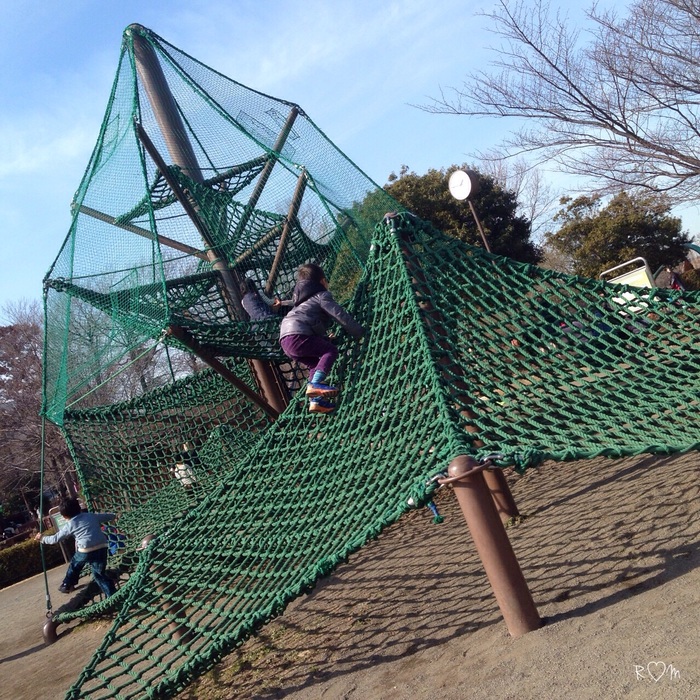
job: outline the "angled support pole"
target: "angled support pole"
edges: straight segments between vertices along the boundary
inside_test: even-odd
[[[267,154],[267,161],[259,176],[253,191],[250,196],[245,210],[235,232],[239,233],[245,228],[256,206],[277,161],[276,154],[281,152],[291,131],[295,120],[299,113],[299,108],[293,104],[286,121],[281,130],[272,149],[274,153]]]
[[[218,272],[223,283],[223,296],[229,311],[229,315],[234,319],[243,317],[244,313],[237,292],[237,286],[234,274],[226,262],[217,255],[215,243],[192,202],[168,169],[165,162],[141,124],[135,123],[136,128],[139,139],[161,173],[207,246],[207,258],[212,264],[212,268]]]
[[[168,330],[170,334],[189,349],[215,371],[236,387],[248,398],[262,409],[270,419],[274,420],[278,418],[279,412],[243,382],[221,362],[212,354],[202,347],[196,339],[185,329],[180,326],[175,325],[171,325]]]
[[[140,25],[134,23],[128,29],[132,42],[136,66],[172,160],[193,181],[203,183],[204,179],[179,111],[153,46],[145,37],[149,31]],[[248,318],[241,305],[235,271],[231,269],[228,260],[219,257],[217,248],[195,207],[181,187],[172,190],[192,220],[208,249],[207,254],[213,269],[219,273],[223,298],[232,319]],[[272,404],[272,410],[279,414],[289,403],[289,394],[278,370],[273,363],[261,360],[251,360],[250,364],[261,392]],[[159,169],[171,187],[174,181],[166,166],[141,125],[137,124],[138,135]],[[298,110],[294,107],[278,140],[281,148],[289,133]],[[261,177],[271,165],[269,160],[261,172]],[[144,138],[150,143],[150,151]],[[265,181],[269,175],[268,169]]]
[[[487,469],[483,472],[485,481],[491,493],[495,505],[501,519],[504,524],[510,520],[520,515],[520,513],[502,469],[497,468],[493,469]]]
[[[541,626],[541,620],[509,540],[483,476],[484,466],[471,457],[461,454],[450,462],[447,477],[438,481],[442,484],[451,484],[456,496],[497,601],[510,635],[516,638]]]
[[[186,254],[194,256],[206,261],[209,258],[205,252],[159,234],[155,234],[149,230],[131,224],[119,223],[111,216],[87,206],[81,205],[78,210],[82,213],[107,223],[145,238],[156,241],[161,245],[175,249]]]
[[[306,171],[303,167],[300,173],[289,210],[284,224],[277,251],[271,267],[265,287],[265,292],[268,296],[273,292],[287,245],[290,230],[297,220],[298,214],[307,182],[307,176]]]

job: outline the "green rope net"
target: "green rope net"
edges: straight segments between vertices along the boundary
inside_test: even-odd
[[[62,427],[75,461],[84,494],[92,509],[118,512],[111,565],[123,573],[117,594],[82,610],[57,614],[57,623],[111,611],[115,622],[67,698],[170,698],[236,648],[414,504],[425,504],[452,459],[464,453],[521,471],[542,461],[685,451],[700,449],[700,294],[628,287],[562,275],[488,254],[446,236],[406,212],[394,213],[398,206],[338,152],[300,111],[292,128],[298,138],[270,151],[283,103],[247,89],[207,69],[145,30],[128,29],[121,63],[101,136],[76,201],[74,225],[47,279],[45,414]],[[336,296],[370,332],[359,342],[340,336],[340,354],[330,379],[342,388],[335,415],[309,414],[298,368],[287,366],[275,340],[279,319],[253,323],[242,318],[224,289],[227,274],[250,275],[263,287],[278,268],[273,290],[287,297],[297,265],[309,259],[324,265]],[[134,124],[158,133],[133,61],[135,35],[158,55],[197,158],[211,170],[201,179],[172,166],[165,184]],[[276,421],[240,387],[256,388],[261,360],[278,370],[292,401]],[[174,355],[196,347],[219,357],[225,370],[185,371]],[[200,223],[217,254],[206,260],[193,253],[166,256],[164,237],[197,249]],[[255,207],[248,205],[267,161],[275,166]],[[148,374],[143,364],[167,366],[167,372]],[[304,207],[295,211],[301,173]],[[143,381],[126,381],[137,367]],[[187,329],[187,336],[167,332],[174,327]]]

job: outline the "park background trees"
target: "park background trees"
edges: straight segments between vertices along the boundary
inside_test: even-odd
[[[653,272],[664,265],[675,266],[686,257],[687,251],[684,246],[689,240],[689,236],[681,231],[681,219],[670,215],[670,206],[663,196],[650,194],[633,197],[623,192],[613,197],[604,207],[601,196],[581,196],[574,199],[566,198],[561,201],[565,206],[554,219],[561,227],[545,236],[545,245],[560,255],[561,264],[564,271],[588,277],[597,277],[601,272],[636,257],[644,257]]]
[[[545,163],[586,183],[579,190],[601,195],[644,190],[666,194],[671,205],[700,199],[700,63],[697,58],[700,41],[700,6],[692,0],[638,0],[630,5],[625,16],[595,4],[586,13],[588,21],[583,28],[542,0],[500,0],[487,16],[500,43],[493,47],[496,57],[491,67],[468,74],[461,87],[448,89],[422,108],[435,113],[518,119],[520,126],[493,151],[480,154],[485,161],[526,154],[531,162]]]
[[[65,442],[56,427],[48,423],[42,426],[40,415],[42,396],[42,360],[43,340],[42,315],[38,302],[8,305],[4,310],[8,325],[0,326],[0,440],[3,447],[2,467],[0,471],[0,500],[5,515],[16,513],[25,508],[33,514],[39,503],[42,457],[45,465],[44,487],[47,493],[73,493],[75,488],[71,457]]]
[[[461,86],[441,89],[439,96],[420,108],[432,113],[515,120],[515,129],[497,147],[471,154],[487,171],[498,172],[509,162],[530,164],[519,169],[531,176],[544,167],[558,174],[573,195],[562,199],[563,208],[551,221],[542,238],[546,264],[592,276],[628,257],[644,256],[653,268],[661,264],[673,266],[685,257],[683,245],[691,240],[671,211],[673,206],[697,204],[700,198],[700,5],[692,0],[636,0],[623,11],[606,8],[605,3],[592,3],[583,24],[569,20],[570,7],[557,9],[544,0],[499,0],[492,11],[484,13],[496,38],[493,63],[483,69],[468,73]]]
[[[385,190],[408,210],[420,218],[430,222],[438,229],[472,245],[482,245],[480,234],[467,202],[457,200],[448,192],[449,175],[456,169],[473,169],[465,165],[459,166],[453,165],[448,168],[431,169],[424,175],[419,175],[403,166],[398,176],[391,174]],[[518,203],[515,193],[503,188],[493,177],[479,174],[479,188],[472,201],[490,248],[494,254],[506,255],[520,261],[535,264],[541,260],[542,254],[538,245],[531,240],[531,221],[518,212]]]

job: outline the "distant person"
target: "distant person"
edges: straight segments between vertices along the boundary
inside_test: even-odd
[[[117,519],[114,513],[97,513],[83,512],[77,498],[68,498],[60,504],[59,513],[68,521],[56,534],[45,536],[39,532],[34,537],[39,543],[52,545],[64,540],[71,536],[75,538],[75,551],[59,589],[63,593],[69,593],[73,591],[86,564],[90,564],[93,578],[107,598],[115,593],[116,585],[106,573],[109,541],[102,529],[102,524]]]
[[[183,450],[180,454],[175,464],[171,469],[172,474],[186,491],[190,491],[197,482],[197,477],[195,469],[200,466],[200,461],[197,453],[192,447],[188,441],[183,444]]]
[[[672,270],[670,266],[667,266],[666,269],[669,279],[669,287],[674,290],[683,291],[685,290],[685,286],[684,286],[680,277],[676,272]]]
[[[341,306],[334,299],[328,288],[328,282],[321,267],[311,262],[298,267],[297,280],[292,299],[293,308],[282,321],[280,327],[280,345],[286,355],[309,369],[309,380],[305,394],[310,400],[309,411],[328,414],[335,410],[335,404],[330,400],[338,394],[338,388],[324,383],[338,355],[338,349],[326,333],[334,321],[338,323],[353,337],[358,338],[366,333],[366,329],[360,324]]]
[[[240,287],[241,303],[251,320],[255,321],[268,319],[274,317],[276,312],[280,309],[283,304],[277,297],[271,303],[263,298],[254,281],[250,278],[246,278]]]

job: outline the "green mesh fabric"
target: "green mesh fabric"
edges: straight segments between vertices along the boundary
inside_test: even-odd
[[[219,356],[248,357],[256,355],[261,333],[276,339],[275,328],[252,327],[236,300],[238,284],[248,276],[270,296],[290,297],[298,264],[311,261],[323,265],[339,301],[349,300],[360,276],[374,224],[397,204],[338,150],[297,105],[261,94],[215,72],[136,24],[125,30],[119,66],[98,140],[72,207],[72,226],[44,281],[46,329],[44,414],[60,426],[66,406],[82,407],[120,398],[119,378],[130,358],[145,353],[162,341],[164,332],[173,325],[184,328],[199,343]],[[153,99],[150,83],[139,73],[144,62],[167,84],[165,106]],[[163,118],[176,132],[164,137]],[[282,359],[276,346],[267,359]]]
[[[260,181],[285,105],[225,79],[144,30],[142,34],[160,57],[170,85],[189,90],[177,103],[199,158],[212,171],[196,178],[173,166],[164,179],[137,141],[133,116],[157,135],[131,60],[132,36],[130,28],[102,134],[78,196],[73,227],[47,279],[46,414],[63,428],[90,508],[119,513],[110,537],[116,549],[109,564],[123,572],[117,594],[82,610],[57,614],[56,622],[111,612],[115,622],[67,698],[170,698],[252,635],[410,507],[430,499],[437,475],[459,454],[522,471],[543,461],[686,451],[700,449],[700,293],[626,287],[558,274],[491,255],[446,236],[407,213],[383,215],[397,206],[346,160],[305,117],[296,117],[291,138],[273,156],[280,183],[259,200],[250,207],[250,188]],[[334,293],[369,331],[359,343],[341,335],[339,356],[329,380],[341,387],[337,413],[325,417],[309,413],[298,369],[284,364],[276,340],[279,319],[252,323],[238,317],[222,289],[221,259],[237,274],[243,269],[263,284],[275,264],[283,230],[287,233],[276,290],[288,293],[297,264],[309,258],[326,266]],[[155,348],[186,349],[167,329],[181,326],[222,361],[238,386],[211,369],[191,375],[172,369],[166,385],[114,401],[110,381],[122,383],[128,365],[155,356]],[[275,422],[240,387],[255,387],[256,362],[263,359],[280,368],[293,400]],[[196,248],[201,225],[220,258],[201,258],[202,249],[173,256],[162,237]],[[299,192],[299,163],[308,174],[302,200],[316,209],[288,213]],[[187,190],[188,214],[172,189]],[[176,465],[185,458],[188,471],[178,474]]]
[[[247,445],[246,457],[236,461],[236,450],[214,449],[207,468],[215,475],[204,497],[167,525],[141,554],[134,572],[113,599],[59,620],[111,609],[117,612],[114,625],[68,697],[169,697],[238,646],[346,558],[409,508],[408,498],[423,504],[431,493],[430,479],[459,454],[498,455],[497,463],[523,469],[549,458],[561,460],[700,449],[698,338],[699,294],[614,286],[560,275],[489,255],[448,238],[410,216],[400,214],[378,227],[365,275],[349,308],[371,331],[361,342],[346,341],[332,379],[343,387],[336,415],[310,415],[301,395],[275,423],[260,422],[257,440]],[[144,504],[145,516],[154,518],[170,484]],[[222,443],[221,431],[206,424],[195,441]],[[127,526],[134,514],[127,512],[116,524]],[[95,473],[108,484],[112,477],[100,468]],[[105,504],[113,497],[111,484],[104,489]],[[178,428],[177,441],[187,436],[184,424]]]

